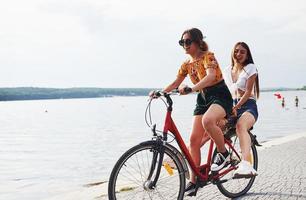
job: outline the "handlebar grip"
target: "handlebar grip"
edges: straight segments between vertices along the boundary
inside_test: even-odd
[[[187,94],[192,92],[192,88],[188,87],[185,87],[184,90],[185,93]]]
[[[163,95],[161,91],[157,90],[154,90],[150,92],[149,95],[150,97],[157,98]]]
[[[157,97],[158,97],[162,96],[162,92],[160,91],[155,91],[156,98]]]

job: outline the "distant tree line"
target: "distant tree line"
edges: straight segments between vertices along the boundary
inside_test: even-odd
[[[153,88],[68,88],[64,89],[58,88],[48,88],[26,87],[19,87],[15,88],[0,88],[0,101],[21,100],[25,100],[48,99],[59,99],[82,98],[95,98],[102,97],[123,96],[147,96],[150,91],[155,89]],[[298,90],[306,90],[306,86],[302,86],[304,87],[298,89],[290,88],[280,88],[262,89],[261,92],[275,91]]]
[[[53,88],[47,88],[25,87],[19,87],[15,88],[0,88],[0,101],[19,100],[24,100],[47,99],[59,99],[82,98],[93,98],[102,97],[123,96],[147,96],[150,91],[154,89],[150,88],[69,88],[65,89]]]

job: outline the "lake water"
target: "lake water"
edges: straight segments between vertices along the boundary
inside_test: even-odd
[[[0,199],[43,199],[81,188],[90,183],[106,181],[115,162],[124,151],[142,141],[150,139],[151,133],[144,120],[144,113],[147,102],[147,97],[113,97],[111,98],[52,100],[22,101],[0,102],[0,108],[1,112],[0,119],[1,126],[0,131]],[[260,117],[253,131],[261,142],[279,137],[306,131],[306,91],[288,91],[279,93],[285,97],[286,103],[285,109],[281,107],[281,102],[270,92],[262,93],[258,103]],[[173,117],[181,133],[187,142],[191,125],[192,113],[196,95],[174,96],[174,106]],[[152,106],[153,118],[160,126],[164,118],[165,109],[161,101],[157,101]],[[299,96],[300,106],[295,108],[294,97]]]

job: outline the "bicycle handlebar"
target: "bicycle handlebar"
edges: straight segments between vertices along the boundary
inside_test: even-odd
[[[154,96],[157,97],[163,96],[165,97],[171,95],[181,94],[180,93],[178,89],[175,89],[169,92],[158,91],[154,91],[154,94],[152,94],[153,98]],[[192,88],[188,87],[185,87],[184,90],[185,94],[188,94],[192,92]]]
[[[169,92],[158,91],[154,91],[152,95],[149,95],[154,98],[155,96],[155,98],[158,97],[164,96],[165,97],[171,95],[179,94],[179,93],[178,89],[175,89]]]

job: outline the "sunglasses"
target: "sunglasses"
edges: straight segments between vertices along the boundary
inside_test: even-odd
[[[179,41],[179,45],[184,47],[184,44],[186,46],[190,46],[192,44],[193,40],[189,39],[184,39],[186,40],[182,39],[180,40]]]

